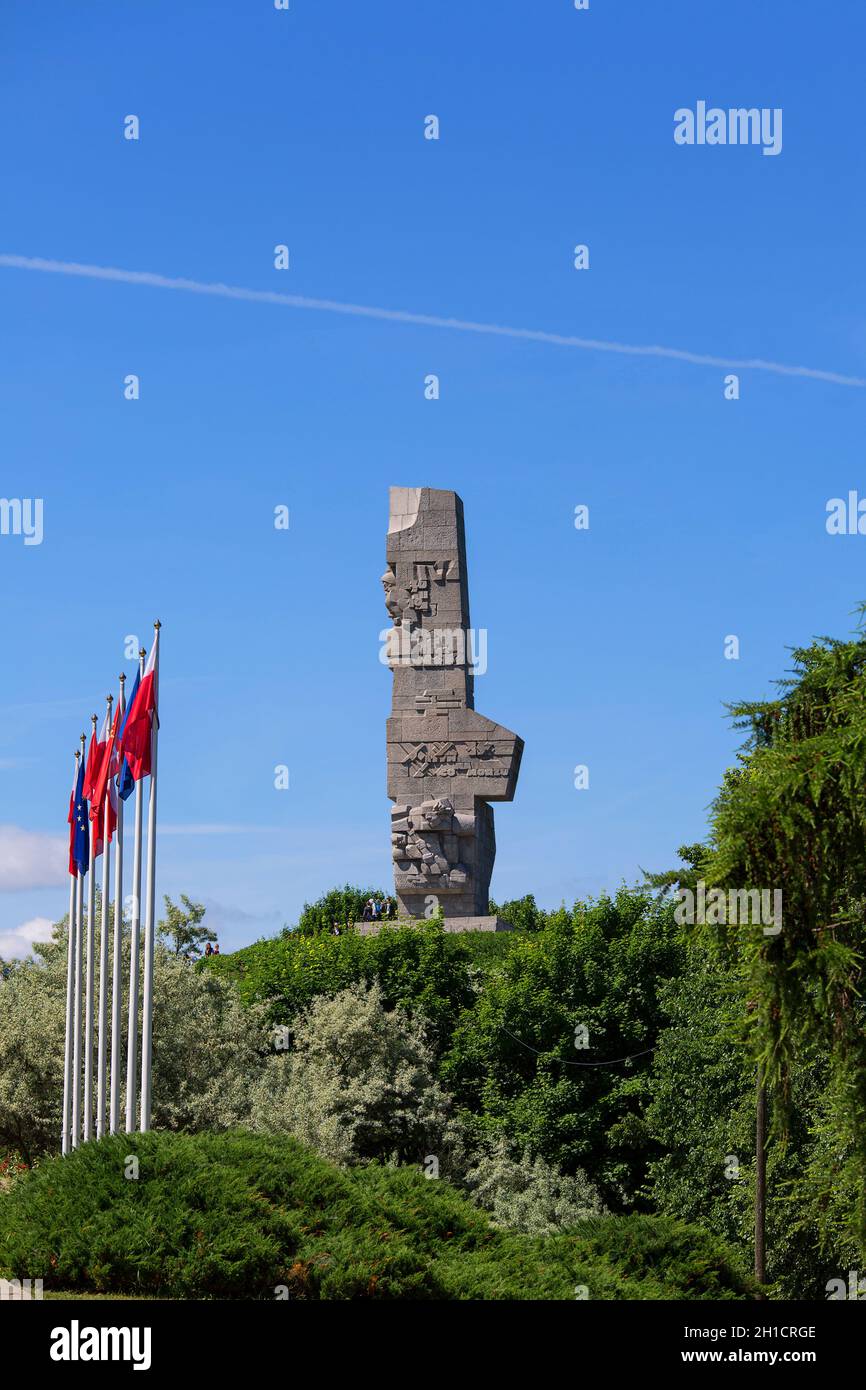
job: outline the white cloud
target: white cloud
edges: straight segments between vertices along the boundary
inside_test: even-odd
[[[17,891],[65,885],[68,877],[68,845],[64,838],[26,830],[10,825],[0,825],[0,891]]]
[[[0,933],[0,956],[9,959],[25,957],[30,954],[34,943],[50,941],[52,934],[53,921],[44,917],[36,917],[24,923],[19,927],[10,932]]]

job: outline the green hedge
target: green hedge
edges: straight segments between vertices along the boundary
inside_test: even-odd
[[[630,1217],[599,1220],[572,1234],[541,1239],[501,1232],[444,1181],[427,1180],[418,1170],[370,1167],[341,1172],[290,1139],[234,1132],[220,1135],[157,1133],[112,1136],[46,1162],[0,1198],[0,1276],[43,1278],[46,1290],[190,1298],[274,1299],[281,1285],[293,1299],[574,1299],[583,1285],[591,1299],[750,1298],[757,1292],[720,1244],[699,1230],[665,1219]],[[129,1176],[131,1154],[138,1160],[138,1177]]]

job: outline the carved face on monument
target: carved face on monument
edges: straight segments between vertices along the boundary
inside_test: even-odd
[[[390,565],[381,577],[385,596],[385,605],[389,614],[396,624],[400,622],[402,615],[402,610],[396,599],[396,577]]]

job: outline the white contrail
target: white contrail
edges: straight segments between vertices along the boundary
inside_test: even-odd
[[[204,295],[370,318],[378,320],[520,339],[579,349],[628,355],[671,359],[692,364],[746,370],[764,371],[786,376],[802,377],[845,386],[866,388],[866,379],[814,368],[788,365],[766,360],[731,358],[654,345],[635,345],[559,334],[546,331],[512,327],[307,297],[279,292],[252,289],[164,276],[154,273],[0,253],[0,266],[183,291]]]

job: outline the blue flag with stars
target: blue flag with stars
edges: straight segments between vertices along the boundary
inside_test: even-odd
[[[125,756],[122,761],[121,769],[117,779],[118,795],[124,801],[128,799],[135,786],[135,782]],[[137,670],[132,688],[126,706],[124,716],[117,735],[116,746],[120,747],[123,733],[130,712],[133,706],[140,681],[140,671]]]
[[[86,874],[89,867],[89,805],[83,794],[85,767],[82,759],[76,783],[73,810],[74,833],[73,846],[73,858],[80,875]]]

